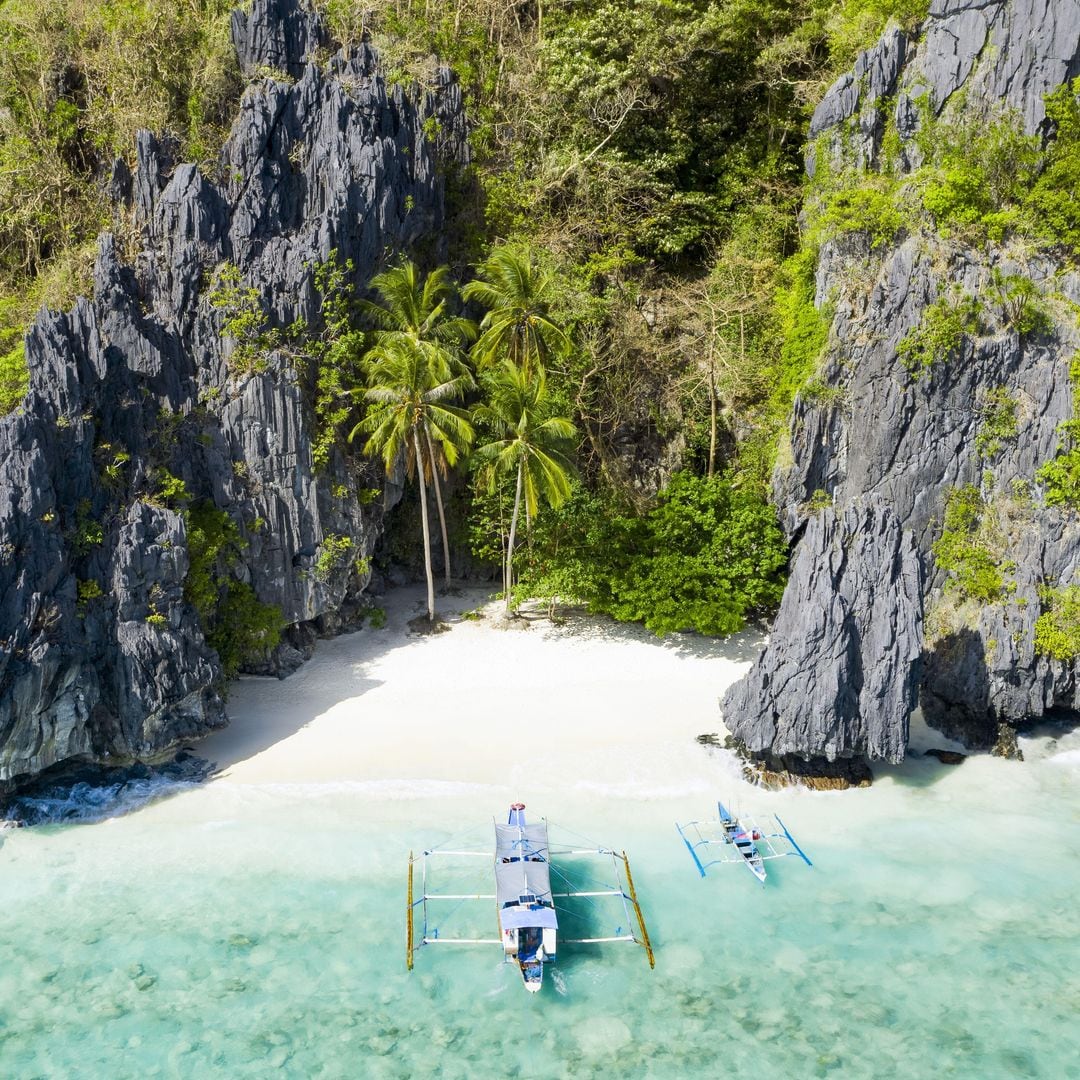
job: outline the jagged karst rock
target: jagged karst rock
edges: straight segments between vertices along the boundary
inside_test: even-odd
[[[419,101],[385,84],[369,46],[328,55],[329,40],[318,18],[295,0],[256,0],[249,14],[235,17],[232,30],[244,69],[253,77],[222,155],[220,182],[175,159],[171,147],[145,131],[137,140],[137,168],[114,168],[111,191],[131,204],[136,228],[134,260],[122,259],[112,235],[101,237],[93,293],[67,313],[42,311],[26,340],[31,386],[23,407],[0,421],[0,787],[69,759],[117,760],[151,756],[225,721],[215,686],[221,667],[182,588],[189,563],[184,505],[210,504],[229,513],[243,542],[230,571],[264,603],[278,605],[293,629],[268,670],[289,670],[308,654],[315,634],[342,628],[358,609],[383,511],[399,488],[369,464],[336,451],[321,472],[313,467],[310,381],[282,355],[271,354],[263,371],[231,370],[232,343],[221,335],[223,315],[206,297],[215,271],[231,261],[280,326],[299,318],[320,325],[312,269],[335,249],[342,263],[352,259],[361,285],[390,253],[436,240],[443,213],[443,180],[436,160],[466,161],[460,91],[449,75]],[[161,497],[162,469],[183,481],[190,499]],[[318,556],[331,536],[346,555],[319,565]],[[359,490],[381,488],[384,499],[360,504]],[[437,146],[424,126],[431,116],[441,119]],[[282,71],[290,81],[262,76],[263,71]]]
[[[306,64],[316,61],[319,51],[329,46],[329,35],[323,22],[311,9],[293,0],[254,0],[249,14],[239,9],[233,12],[231,23],[232,40],[243,72],[248,75],[262,68],[281,71],[295,77],[302,75]]]
[[[876,251],[866,237],[854,233],[822,246],[817,269],[815,304],[832,312],[828,349],[816,383],[821,389],[797,397],[788,449],[773,477],[773,493],[786,532],[799,541],[788,591],[794,596],[810,597],[815,573],[802,552],[817,537],[811,508],[825,496],[841,515],[870,497],[881,499],[916,544],[926,570],[922,598],[926,628],[920,699],[926,722],[973,747],[1009,746],[1000,734],[1049,713],[1080,714],[1075,665],[1036,655],[1033,630],[1041,609],[1040,586],[1073,584],[1080,569],[1080,525],[1071,514],[1043,506],[1035,475],[1058,451],[1061,423],[1074,417],[1069,365],[1080,346],[1080,333],[1067,305],[1080,302],[1080,276],[1052,259],[989,246],[979,249],[922,229]],[[1068,0],[935,0],[921,34],[906,43],[899,73],[892,65],[896,30],[859,59],[860,72],[837,82],[815,114],[814,129],[847,167],[874,167],[882,131],[864,125],[862,114],[872,81],[865,73],[879,66],[878,86],[891,85],[896,101],[894,114],[908,168],[918,166],[919,97],[928,93],[932,110],[948,119],[950,109],[983,118],[1013,109],[1028,133],[1039,131],[1045,116],[1043,97],[1080,72],[1080,3]],[[999,602],[958,602],[932,557],[949,491],[965,484],[980,488],[996,521],[1008,587]],[[899,361],[898,346],[936,300],[961,293],[980,298],[982,330],[964,336],[955,353],[915,378]],[[1048,298],[1051,327],[1021,337],[995,294],[994,273],[1027,277]],[[1014,402],[1019,436],[987,445],[987,402],[996,393]],[[776,638],[748,680],[758,686],[772,670],[786,670],[797,656],[812,661],[800,641]],[[846,608],[818,596],[819,639],[835,649]],[[798,752],[811,757],[830,742],[825,729]],[[905,667],[892,659],[890,676],[905,685]]]
[[[922,637],[921,566],[914,542],[882,499],[873,496],[850,504],[842,514],[828,508],[810,520],[796,554],[791,577],[767,645],[749,675],[730,689],[721,706],[728,730],[753,754],[775,759],[788,755],[829,760],[859,756],[896,762],[904,758],[910,713],[915,705]]]
[[[824,143],[835,166],[852,168],[877,167],[885,127],[881,104],[895,98],[893,117],[903,144],[900,160],[915,168],[922,156],[913,140],[920,126],[920,105],[928,106],[933,115],[942,115],[963,89],[963,109],[989,113],[1014,112],[1026,134],[1042,131],[1046,117],[1045,96],[1080,73],[1080,0],[934,0],[916,39],[911,40],[895,27],[889,27],[875,46],[859,55],[854,70],[838,78],[813,113],[810,130],[811,140],[827,134]],[[813,176],[818,151],[812,147],[807,156],[807,172]],[[857,115],[859,121],[842,135],[838,129]]]

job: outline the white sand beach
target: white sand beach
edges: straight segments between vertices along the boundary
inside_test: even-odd
[[[426,785],[503,784],[530,790],[591,784],[596,792],[637,797],[650,791],[650,774],[657,795],[669,795],[672,775],[696,775],[705,756],[695,736],[721,730],[717,698],[748,668],[763,638],[753,629],[721,642],[686,634],[660,641],[640,628],[574,614],[556,625],[541,614],[507,623],[486,590],[466,589],[438,600],[449,630],[420,636],[407,627],[424,609],[423,589],[397,589],[386,597],[387,624],[319,643],[314,658],[288,679],[245,678],[234,686],[228,702],[231,726],[199,743],[196,752],[218,763],[221,778],[235,784],[371,782],[402,786],[419,795]],[[685,771],[672,759],[686,756]]]

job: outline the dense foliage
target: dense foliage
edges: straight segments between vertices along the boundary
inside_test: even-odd
[[[424,491],[430,484],[446,534],[440,483],[469,445],[474,418],[488,470],[473,488],[473,546],[504,565],[509,590],[580,599],[619,618],[645,619],[652,628],[727,632],[777,603],[785,548],[764,494],[796,392],[829,392],[817,377],[828,343],[832,298],[816,295],[814,273],[821,244],[847,233],[864,235],[873,256],[907,233],[929,230],[973,244],[1007,240],[1073,257],[1080,248],[1080,220],[1072,194],[1080,184],[1080,82],[1048,101],[1052,138],[1025,138],[1012,114],[970,119],[958,100],[944,119],[922,115],[917,168],[904,157],[887,102],[882,160],[872,168],[838,164],[823,143],[812,183],[802,174],[806,121],[825,88],[892,19],[911,29],[926,15],[928,0],[430,0],[318,0],[341,41],[374,38],[391,80],[422,91],[441,61],[458,70],[470,115],[473,164],[465,175],[449,173],[449,268],[414,267],[464,333],[442,340],[423,319],[409,323],[386,292],[377,300],[352,294],[353,267],[330,262],[311,271],[323,305],[317,326],[276,327],[265,315],[262,297],[231,266],[217,267],[209,298],[222,314],[234,380],[265,369],[272,349],[288,355],[307,390],[316,465],[324,469],[354,431],[371,454],[405,462]],[[227,37],[230,0],[0,0],[0,413],[16,407],[28,385],[20,334],[37,303],[63,304],[87,284],[89,245],[101,226],[125,227],[105,201],[103,182],[114,156],[131,158],[136,127],[163,131],[210,171],[242,85]],[[956,358],[988,314],[1023,336],[1045,328],[1046,303],[1031,281],[1017,275],[996,280],[983,300],[943,294],[900,345],[900,359],[916,373]],[[272,621],[227,573],[229,540],[219,535],[190,507],[196,550],[190,596],[209,627],[242,620],[261,629],[240,651],[250,655],[273,637]],[[937,558],[965,596],[991,600],[1005,587],[985,559],[986,511],[966,488],[951,501]],[[539,420],[579,437],[577,449],[558,446],[545,484],[532,486],[508,447],[524,445],[496,405],[512,391],[529,394]],[[679,447],[682,469],[665,489],[635,473],[625,447],[647,442]],[[1016,403],[998,394],[982,403],[979,453],[990,458],[1016,435]],[[1059,458],[1040,474],[1050,501],[1071,502],[1079,488],[1068,429]],[[517,295],[498,261],[508,254],[530,269],[540,296]],[[484,313],[471,361],[482,390],[465,367],[464,316]],[[190,500],[163,477],[156,497],[179,508]],[[468,308],[458,307],[450,274],[462,281]],[[521,540],[516,586],[511,562]]]
[[[1045,588],[1040,591],[1044,609],[1035,623],[1035,647],[1037,652],[1060,661],[1070,662],[1080,656],[1080,587],[1074,585],[1058,589]]]
[[[184,597],[197,613],[208,642],[218,652],[224,680],[234,678],[243,664],[263,659],[279,642],[285,623],[279,608],[260,602],[249,584],[236,578],[230,571],[238,558],[242,545],[239,529],[227,513],[208,503],[199,503],[185,512],[189,568],[184,587]]]
[[[640,621],[657,634],[690,629],[721,636],[740,629],[748,618],[774,609],[783,591],[788,550],[771,508],[757,491],[736,488],[728,477],[703,477],[677,473],[652,509],[640,515],[627,506],[618,514],[604,498],[579,488],[559,512],[540,518],[522,561],[519,595],[583,602],[592,610],[623,620]],[[486,509],[490,515],[500,510],[490,505]]]
[[[22,328],[39,302],[65,305],[88,286],[89,261],[97,232],[111,221],[103,183],[115,157],[132,157],[136,129],[147,128],[176,138],[183,158],[212,164],[239,95],[240,80],[228,30],[232,0],[95,0],[3,0],[0,4],[0,290],[18,302],[0,311],[0,329]]]

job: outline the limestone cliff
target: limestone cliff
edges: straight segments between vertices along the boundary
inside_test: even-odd
[[[278,606],[291,630],[273,663],[293,667],[313,633],[333,630],[356,609],[384,504],[395,492],[369,464],[336,448],[325,468],[314,467],[311,376],[278,351],[247,373],[230,363],[235,343],[222,332],[224,312],[209,302],[210,284],[225,263],[234,265],[275,326],[302,319],[317,330],[320,316],[312,269],[336,250],[340,263],[352,260],[361,285],[388,255],[439,234],[444,193],[436,156],[461,159],[463,145],[434,145],[424,121],[437,114],[445,131],[461,132],[459,90],[449,77],[420,98],[387,85],[368,46],[332,53],[324,26],[296,0],[255,0],[250,13],[233,19],[233,36],[248,84],[216,178],[171,160],[168,148],[147,132],[139,135],[136,170],[117,164],[111,186],[129,223],[126,237],[102,236],[92,294],[66,313],[43,311],[26,339],[32,386],[22,407],[0,423],[0,786],[72,758],[111,760],[154,754],[224,721],[216,686],[222,668],[183,589],[189,568],[189,506],[213,507],[227,512],[238,534],[228,575],[250,586],[260,603]],[[184,483],[183,499],[169,493],[170,476]],[[357,494],[378,489],[382,497],[368,502]]]
[[[794,746],[774,717],[775,673],[798,667],[787,727],[800,732],[794,748],[806,757],[861,755],[898,760],[903,754],[913,687],[929,723],[975,746],[990,746],[1003,723],[1014,727],[1058,710],[1080,711],[1075,665],[1035,654],[1034,625],[1041,609],[1039,586],[1071,585],[1080,566],[1080,530],[1071,514],[1046,504],[1036,471],[1057,453],[1060,424],[1074,417],[1070,365],[1080,343],[1074,307],[1080,300],[1080,276],[1067,264],[1018,244],[970,244],[921,224],[911,224],[885,245],[856,230],[823,244],[817,267],[815,304],[830,317],[828,348],[813,388],[800,394],[774,481],[774,496],[789,535],[799,540],[787,594],[769,644],[749,679],[724,701],[725,719],[737,737],[755,750],[782,754]],[[885,129],[892,120],[901,177],[923,161],[919,130],[931,122],[1008,115],[1029,135],[1046,135],[1045,96],[1080,72],[1080,5],[1073,0],[936,0],[917,36],[891,30],[828,93],[814,115],[808,169],[855,167],[871,174],[883,167]],[[860,668],[850,693],[836,694],[837,673],[848,671],[843,635],[851,617],[848,580],[874,581],[882,566],[882,548],[894,550],[897,521],[926,569],[920,598],[910,595],[914,570],[883,576],[855,598],[858,617],[876,624],[915,598],[925,613],[926,639],[920,651],[922,617],[897,621],[888,654],[878,659],[892,684],[886,694],[858,693]],[[959,597],[936,562],[933,543],[941,536],[948,493],[967,485],[976,490],[986,528],[969,542],[991,548],[1004,582],[1000,595],[976,601]],[[923,324],[933,303],[958,295],[975,298],[981,313],[948,358],[913,373],[901,361],[901,343]],[[1049,320],[1036,331],[1022,332],[995,284],[1005,277],[1031,281]],[[821,545],[841,519],[855,526],[845,561],[829,560]],[[993,432],[993,403],[1007,402],[1016,421],[1011,431]],[[809,626],[815,640],[835,647],[807,647]],[[858,510],[869,497],[882,511]],[[835,508],[813,514],[823,501]]]

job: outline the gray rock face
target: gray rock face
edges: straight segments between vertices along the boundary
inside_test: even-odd
[[[294,0],[255,0],[250,15],[239,9],[233,12],[231,29],[233,42],[243,72],[247,75],[255,73],[261,68],[274,69],[295,77],[301,76],[307,64],[317,60],[319,51],[329,46],[329,35],[322,21],[309,9],[303,7]]]
[[[827,92],[815,110],[810,123],[809,136],[812,139],[825,130],[854,116],[860,104],[871,105],[881,98],[891,95],[894,91],[907,54],[907,39],[901,30],[893,28],[886,32],[874,47],[861,53],[857,59],[853,72],[842,75]]]
[[[322,68],[306,62],[328,42],[320,23],[293,0],[256,0],[250,15],[234,18],[234,34],[245,70],[283,69],[295,82],[261,78],[249,84],[222,159],[222,182],[215,182],[190,165],[173,165],[166,147],[147,132],[138,137],[136,171],[114,170],[112,189],[130,200],[135,227],[122,258],[117,239],[102,236],[92,296],[65,314],[43,311],[26,339],[31,388],[22,408],[0,421],[0,790],[12,780],[75,757],[105,760],[153,755],[225,721],[215,686],[221,667],[182,591],[189,563],[185,501],[162,495],[162,469],[185,482],[191,505],[208,504],[229,512],[244,545],[230,571],[297,628],[281,654],[281,667],[294,668],[312,633],[346,624],[367,581],[366,564],[380,525],[383,503],[397,492],[373,466],[338,449],[321,472],[312,463],[312,384],[284,355],[271,354],[264,371],[240,375],[228,365],[234,344],[222,335],[223,313],[208,302],[208,285],[224,262],[234,263],[279,326],[301,317],[317,329],[320,317],[311,269],[336,249],[341,262],[351,259],[362,284],[389,254],[435,236],[442,220],[443,187],[424,120],[442,118],[441,148],[448,160],[464,160],[459,91],[447,76],[437,93],[417,102],[386,86],[370,48],[337,52]],[[328,539],[346,549],[347,557],[316,565]],[[358,491],[383,488],[383,500],[361,505]]]
[[[1070,305],[1080,301],[1080,276],[1047,259],[994,248],[975,250],[923,230],[882,253],[856,234],[823,246],[818,263],[815,304],[831,311],[829,345],[817,384],[826,388],[796,398],[789,447],[773,477],[773,493],[784,528],[798,542],[787,592],[768,647],[746,681],[725,699],[725,721],[755,752],[819,757],[854,751],[896,760],[903,752],[913,685],[929,723],[973,746],[991,746],[1002,723],[1018,725],[1053,712],[1080,713],[1075,666],[1035,654],[1035,623],[1042,609],[1040,586],[1072,585],[1080,568],[1080,526],[1073,516],[1045,507],[1035,474],[1058,451],[1060,423],[1073,418],[1074,389],[1068,373],[1080,336]],[[812,129],[845,167],[874,168],[882,131],[865,122],[866,103],[875,86],[896,97],[895,115],[900,138],[911,141],[921,120],[915,100],[926,92],[935,111],[964,108],[979,116],[1014,108],[1028,133],[1037,131],[1045,117],[1043,96],[1080,71],[1080,4],[1075,0],[934,0],[920,40],[900,46],[893,30],[829,91],[815,115]],[[924,606],[925,638],[921,661],[913,654],[911,634],[898,635],[887,657],[850,659],[850,599],[811,507],[827,496],[839,519],[869,534],[852,540],[852,566],[870,544],[868,568],[879,558],[872,541],[883,532],[881,514],[902,530],[924,566],[921,600],[909,593],[910,574],[884,575],[878,595],[859,595],[856,613],[871,617],[864,605]],[[998,602],[965,600],[949,587],[933,556],[950,490],[966,484],[979,488],[994,556],[1004,570],[1005,590]],[[979,298],[982,311],[980,332],[964,336],[953,354],[916,378],[899,362],[898,345],[939,298],[961,293]],[[1020,337],[993,286],[993,272],[1029,278],[1042,293],[1053,324],[1046,332]],[[892,685],[877,716],[891,731],[867,734],[862,681],[871,663]],[[995,396],[1014,404],[1017,436],[991,439],[989,413]],[[917,165],[917,149],[908,142],[908,164]],[[862,519],[870,499],[879,517]]]
[[[754,754],[828,759],[862,756],[895,762],[904,758],[910,714],[916,702],[918,665],[922,641],[921,564],[914,542],[881,497],[853,501],[842,514],[827,508],[808,522],[767,648],[749,675],[730,689],[722,704],[725,721],[734,736]]]
[[[904,78],[905,86],[928,85],[934,109],[940,111],[955,92],[965,85],[971,101],[1003,102],[1017,111],[1027,132],[1035,132],[1045,118],[1044,96],[1080,73],[1080,0],[934,0],[930,7],[922,45]]]

